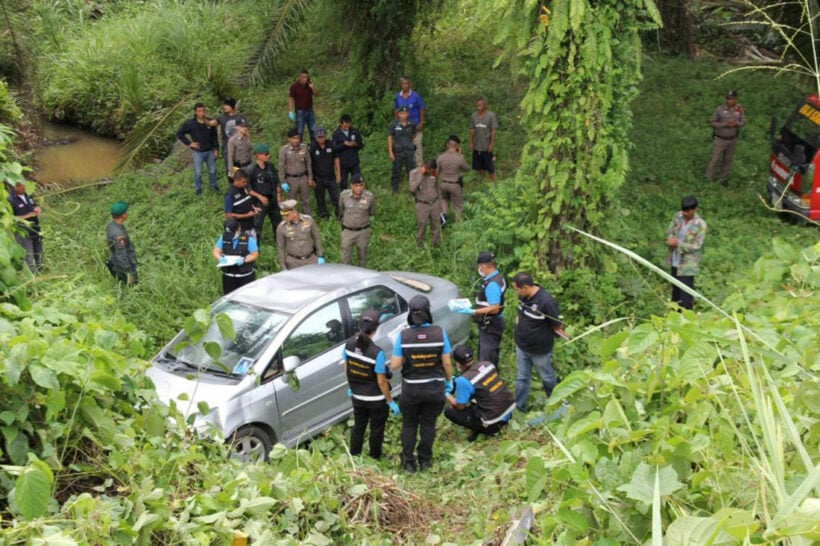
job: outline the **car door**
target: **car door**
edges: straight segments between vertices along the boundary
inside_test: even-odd
[[[347,389],[342,352],[345,339],[339,302],[335,301],[312,312],[289,334],[282,345],[282,361],[294,356],[298,357],[300,362],[294,371],[282,375],[273,380],[275,387],[283,438],[287,444],[301,437],[308,438],[327,425],[343,418],[350,413],[352,407],[346,393]]]

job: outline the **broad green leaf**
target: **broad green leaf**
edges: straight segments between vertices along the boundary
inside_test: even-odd
[[[641,462],[636,469],[629,483],[618,487],[618,490],[626,493],[629,498],[648,504],[652,504],[655,487],[655,471],[651,465]],[[667,466],[658,468],[658,491],[661,496],[666,496],[685,486],[678,481],[675,471],[671,467]]]
[[[44,388],[51,389],[59,389],[60,386],[55,373],[41,364],[33,363],[27,368],[30,374],[34,383]]]
[[[206,401],[201,401],[197,403],[197,408],[199,413],[203,415],[207,415],[211,409]]]
[[[232,321],[228,315],[224,313],[217,313],[214,318],[220,332],[221,337],[225,339],[231,340],[235,338],[235,332]]]
[[[737,540],[741,540],[751,535],[756,532],[760,525],[752,511],[735,508],[725,508],[714,514],[714,518],[721,520],[723,522],[722,529]]]
[[[77,546],[78,544],[74,539],[67,535],[59,528],[55,526],[44,526],[42,536],[40,537],[31,537],[29,544],[32,546]]]
[[[222,350],[220,344],[216,342],[210,341],[203,344],[203,348],[204,348],[209,357],[215,361],[219,361],[222,355]]]
[[[676,366],[676,369],[683,378],[689,383],[696,382],[700,380],[711,372],[718,355],[717,350],[713,344],[703,340],[699,340],[695,344],[688,348],[682,356]]]
[[[600,356],[602,360],[609,358],[622,344],[629,335],[629,331],[622,331],[605,339],[600,346]]]
[[[591,431],[596,430],[602,426],[602,422],[600,412],[595,411],[584,417],[574,422],[567,431],[567,438],[572,439]]]
[[[92,400],[86,400],[80,407],[81,412],[86,421],[94,427],[100,435],[101,440],[106,443],[111,442],[114,436],[115,430],[114,422],[110,414],[104,411]]]
[[[608,426],[616,425],[620,425],[629,430],[631,430],[631,426],[621,404],[617,399],[613,398],[606,405],[602,418],[604,425]]]
[[[138,532],[144,528],[151,528],[152,524],[156,522],[160,519],[159,515],[153,513],[147,512],[142,512],[139,516],[132,529],[134,532]]]
[[[578,370],[571,373],[555,387],[549,399],[551,405],[563,400],[567,398],[589,385],[589,374],[584,370]]]
[[[30,453],[29,464],[16,479],[13,491],[14,504],[19,513],[29,520],[45,515],[51,498],[51,489],[54,479],[50,467]]]
[[[583,513],[573,509],[562,508],[557,512],[558,520],[560,521],[569,528],[578,533],[586,533],[589,529],[589,522]]]
[[[702,546],[706,545],[719,546],[730,546],[736,544],[736,539],[721,529],[721,520],[716,517],[704,517],[684,516],[672,522],[667,528],[665,546]]]
[[[548,477],[543,461],[540,457],[537,456],[528,458],[526,470],[526,489],[528,502],[534,502],[540,498],[546,484]]]
[[[95,369],[90,376],[91,381],[112,391],[116,392],[120,390],[122,386],[122,384],[120,380],[112,374],[107,371],[99,369]]]
[[[658,341],[658,333],[651,324],[645,323],[638,326],[631,331],[627,339],[627,349],[629,355],[634,355],[644,353]]]

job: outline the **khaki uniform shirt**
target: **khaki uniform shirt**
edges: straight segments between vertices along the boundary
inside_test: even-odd
[[[354,197],[351,189],[346,189],[341,194],[339,200],[340,209],[342,214],[342,224],[344,228],[358,229],[363,228],[369,225],[370,219],[375,213],[375,196],[368,190],[364,190],[358,198]]]
[[[227,141],[227,155],[226,160],[229,170],[235,166],[246,166],[253,160],[252,147],[249,139],[237,133],[236,133]]]
[[[297,257],[309,256],[315,253],[318,257],[323,255],[323,251],[318,226],[310,215],[300,214],[296,222],[281,221],[276,231],[278,257],[281,267],[285,270],[285,261],[286,255]]]
[[[454,151],[448,151],[439,155],[436,161],[438,171],[440,179],[444,182],[457,183],[461,175],[461,171],[469,171],[470,167],[467,163],[462,155]]]
[[[311,161],[308,147],[300,143],[299,147],[295,148],[289,144],[282,147],[279,152],[279,164],[278,168],[280,181],[289,178],[294,178],[306,175],[309,179],[313,178]]]
[[[439,199],[440,192],[437,180],[433,175],[423,175],[420,168],[416,168],[409,172],[409,185],[411,193],[414,193],[416,201],[429,204],[434,202]]]
[[[717,108],[710,119],[709,123],[714,129],[715,136],[725,139],[733,139],[737,137],[741,126],[745,125],[745,116],[741,106],[737,105],[733,108],[728,107],[725,103]],[[727,125],[731,122],[736,122],[737,126],[731,127]]]

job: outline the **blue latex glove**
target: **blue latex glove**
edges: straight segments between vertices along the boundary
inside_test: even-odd
[[[348,389],[347,392],[348,397],[351,397],[352,399],[353,393],[351,389]]]
[[[290,188],[288,183],[285,182],[280,184],[281,190],[285,192],[289,192]]]
[[[445,394],[452,394],[454,390],[454,384],[452,379],[450,379],[445,381]]]
[[[295,113],[292,111],[291,110],[288,114],[288,116],[289,120],[294,121],[295,119]]]
[[[227,259],[225,256],[221,256],[219,259],[219,264],[225,264],[227,263]]]
[[[461,308],[456,310],[456,312],[460,314],[471,315],[473,314],[473,310],[469,308]]]
[[[395,401],[391,401],[387,403],[393,415],[400,415],[400,411],[399,407]]]
[[[318,256],[318,264],[321,265],[326,263],[325,260],[325,258],[320,256],[319,258]]]

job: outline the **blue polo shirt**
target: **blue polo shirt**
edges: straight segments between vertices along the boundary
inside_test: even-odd
[[[394,110],[397,110],[401,107],[406,107],[408,110],[408,119],[417,126],[420,121],[420,110],[425,109],[425,105],[420,95],[412,89],[409,95],[405,100],[400,91],[396,96],[394,102]]]
[[[443,355],[451,353],[451,347],[446,331],[442,328],[443,342],[443,346],[442,353]],[[401,335],[398,335],[393,350],[393,356],[398,357],[403,357],[403,354],[401,342]],[[431,323],[425,323],[419,326],[431,326]],[[411,326],[411,328],[418,327],[416,326]]]
[[[502,305],[502,298],[503,294],[500,286],[494,282],[490,282],[484,290],[488,305]],[[497,274],[497,270],[494,270],[482,279],[486,281]],[[497,315],[501,318],[503,315],[503,311]]]
[[[379,352],[375,360],[374,369],[375,373],[380,374],[386,374],[386,368],[384,351],[379,351]],[[347,353],[346,348],[343,348],[343,358],[347,360]]]

